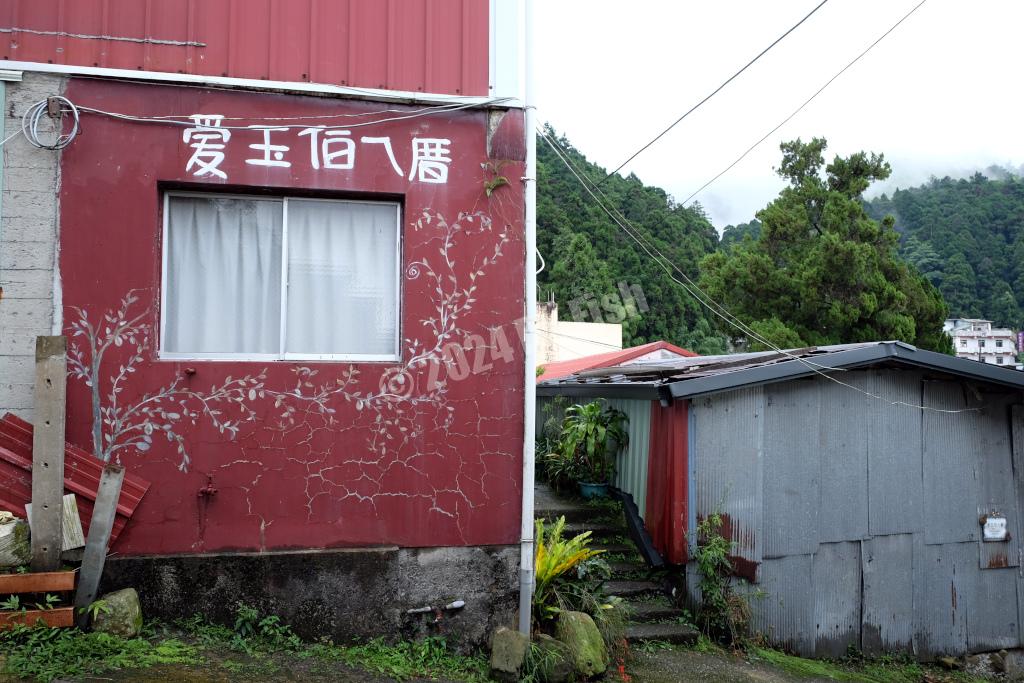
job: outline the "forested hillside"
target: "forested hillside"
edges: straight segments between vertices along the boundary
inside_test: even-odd
[[[982,317],[1016,329],[1024,326],[1024,179],[1000,169],[992,169],[990,179],[979,173],[968,179],[934,179],[925,185],[884,195],[867,202],[866,209],[873,218],[880,219],[888,213],[896,217],[895,227],[901,235],[901,254],[918,268],[940,291],[948,304],[950,315],[958,317]]]
[[[613,303],[621,299],[619,284],[640,285],[649,309],[623,321],[623,345],[629,346],[662,339],[704,354],[725,352],[725,341],[710,326],[706,311],[667,276],[663,270],[601,210],[542,138],[538,139],[538,247],[547,265],[538,277],[538,297],[543,302],[554,296],[562,319],[573,319],[573,308],[584,311],[583,322],[594,321],[586,302],[610,298]],[[691,277],[696,277],[699,259],[717,249],[718,235],[699,207],[685,208],[675,203],[662,189],[643,185],[636,176],[625,178],[615,175],[599,186],[611,201],[650,242]],[[605,177],[607,171],[591,163],[565,139],[548,129],[577,169],[595,182]],[[605,322],[619,322],[614,315],[601,311]]]

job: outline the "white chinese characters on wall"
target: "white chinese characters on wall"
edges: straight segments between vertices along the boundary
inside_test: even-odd
[[[246,126],[257,141],[247,145],[246,165],[288,168],[300,158],[316,170],[325,169],[353,170],[358,160],[368,157],[382,162],[386,159],[397,176],[418,182],[443,184],[447,182],[450,162],[450,139],[412,137],[411,142],[411,167],[406,175],[396,157],[390,136],[356,136],[349,130],[318,126],[295,129],[288,127]],[[190,116],[195,125],[184,130],[182,139],[193,150],[184,170],[195,176],[227,179],[227,174],[221,167],[226,157],[233,130],[223,126],[224,116],[218,115],[197,114]],[[305,147],[308,140],[308,156],[292,147]]]

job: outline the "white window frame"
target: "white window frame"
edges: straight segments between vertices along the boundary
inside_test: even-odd
[[[207,192],[169,191],[164,193],[161,239],[161,276],[158,360],[258,361],[263,362],[281,361],[396,362],[401,359],[401,311],[402,288],[401,269],[403,252],[401,204],[395,201],[378,201],[339,199],[314,197],[292,197],[280,195],[265,195]],[[281,298],[279,352],[274,354],[260,353],[229,353],[173,352],[165,351],[167,278],[169,262],[168,245],[169,217],[169,205],[171,197],[189,197],[209,199],[239,199],[280,201],[282,205],[282,221]],[[396,320],[394,346],[394,354],[317,354],[284,352],[286,338],[288,278],[288,208],[290,199],[349,204],[392,205],[396,210],[395,234],[396,246],[395,283],[395,304]]]

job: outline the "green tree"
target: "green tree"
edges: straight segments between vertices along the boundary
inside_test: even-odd
[[[538,142],[538,247],[548,266],[538,276],[538,297],[543,302],[553,295],[558,304],[560,318],[571,319],[574,307],[589,314],[593,303],[604,314],[606,297],[623,302],[622,291],[639,286],[648,310],[632,307],[638,313],[622,320],[624,345],[629,346],[663,339],[700,353],[725,352],[725,337],[707,321],[708,314],[697,301],[669,279],[664,270],[649,256],[597,205],[542,137]],[[615,174],[600,185],[606,204],[624,215],[640,236],[686,273],[696,274],[700,259],[717,248],[719,236],[699,206],[681,207],[663,189],[644,185],[634,174],[624,178]],[[587,160],[569,141],[548,127],[545,134],[555,139],[578,173],[595,180],[605,177],[606,171]],[[583,320],[594,320],[592,313]],[[619,322],[613,314],[609,321]]]
[[[891,216],[877,222],[867,217],[861,196],[873,181],[888,178],[891,168],[880,154],[860,152],[825,163],[826,140],[817,138],[805,143],[799,139],[781,144],[782,162],[776,172],[789,183],[775,200],[756,215],[762,225],[759,237],[705,257],[701,263],[701,285],[713,297],[773,344],[788,347],[893,339],[899,339],[924,348],[950,352],[949,339],[940,331],[947,310],[939,292],[918,271],[897,256],[898,237]],[[751,337],[752,349],[760,345]]]
[[[901,235],[901,254],[918,268],[941,292],[955,317],[981,317],[1009,325],[1019,325],[1024,321],[1010,322],[1004,319],[1024,307],[1024,182],[1017,172],[992,166],[984,174],[976,173],[968,178],[933,178],[922,186],[895,191],[891,196],[881,195],[864,204],[868,214],[878,221],[889,215],[895,216],[895,228]],[[1016,305],[1011,305],[1007,291]]]

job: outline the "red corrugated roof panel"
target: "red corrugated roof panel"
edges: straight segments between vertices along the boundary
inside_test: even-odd
[[[536,378],[538,382],[564,377],[586,370],[607,367],[614,367],[652,352],[660,350],[666,350],[685,357],[694,357],[698,354],[664,341],[657,341],[646,344],[619,350],[585,356],[577,359],[547,363],[543,365],[544,372]]]
[[[33,427],[30,423],[7,413],[0,421],[0,509],[11,511],[20,516],[25,517],[25,504],[31,502],[31,483]],[[83,450],[70,444],[65,445],[65,493],[75,493],[84,529],[87,533],[101,473],[105,463]],[[147,481],[134,475],[126,474],[118,503],[117,513],[111,536],[111,544],[124,528],[151,484]]]

